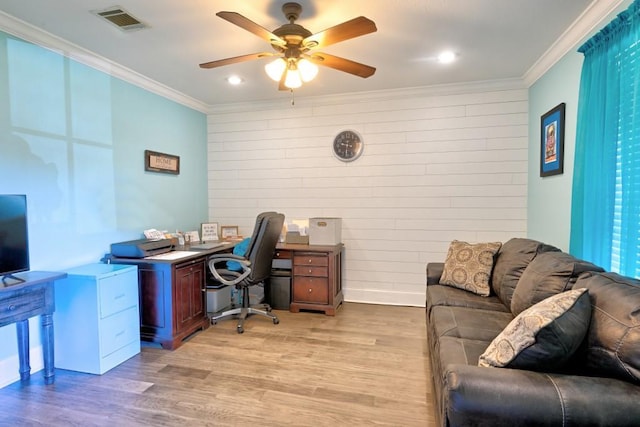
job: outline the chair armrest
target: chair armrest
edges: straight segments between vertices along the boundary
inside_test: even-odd
[[[244,260],[246,259],[242,256],[231,253],[221,253],[217,254],[214,254],[209,256],[208,260],[216,260],[216,262],[218,262],[217,260],[226,260],[224,261],[230,260],[237,261]]]
[[[442,275],[444,268],[444,262],[431,262],[427,264],[426,271],[427,286],[432,285],[439,284],[440,279]]]
[[[475,366],[451,364],[447,368],[443,396],[443,407],[450,426],[482,425],[501,426],[522,426],[526,425],[547,426],[577,426],[590,425],[627,426],[636,425],[640,419],[640,387],[624,381],[608,378],[543,373],[521,370],[498,368],[484,368]]]
[[[228,253],[224,253],[222,254],[214,254],[208,258],[208,267],[215,279],[219,282],[231,286],[236,285],[243,281],[251,272],[251,262],[244,257]],[[228,269],[216,269],[215,265],[221,263],[225,262],[232,261],[239,263],[242,269],[242,272],[233,272],[235,277],[224,276],[220,273],[223,271],[228,272]]]

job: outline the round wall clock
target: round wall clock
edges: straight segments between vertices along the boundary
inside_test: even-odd
[[[352,130],[341,131],[334,139],[333,144],[333,151],[335,156],[342,161],[346,162],[350,162],[355,160],[362,154],[364,146],[364,142],[360,134]]]

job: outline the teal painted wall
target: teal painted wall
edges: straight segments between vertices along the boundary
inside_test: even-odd
[[[576,132],[578,96],[583,55],[577,52],[577,48],[585,41],[605,26],[621,12],[630,6],[633,0],[624,0],[606,17],[577,45],[531,86],[529,93],[529,158],[527,232],[528,237],[546,242],[566,251],[569,249],[571,204]],[[541,178],[539,174],[540,164],[540,124],[541,116],[561,102],[566,103],[566,114],[564,171],[562,175]]]
[[[0,32],[0,193],[27,194],[31,270],[58,270],[99,260],[109,249],[112,242],[141,238],[145,228],[196,230],[207,219],[207,134],[206,115],[69,59],[59,54]],[[0,387],[18,378],[17,351],[14,326],[0,328]],[[148,149],[180,156],[180,175],[151,173],[144,170],[144,153]],[[40,345],[38,321],[31,319],[31,352]],[[32,367],[42,366],[38,354],[32,354]]]
[[[575,147],[576,121],[580,74],[582,63],[582,55],[575,52],[568,54],[530,88],[529,99],[529,169],[528,174],[527,233],[530,238],[542,241],[568,251],[569,241],[571,203],[571,192]],[[565,120],[564,173],[559,175],[540,177],[540,157],[541,133],[540,126],[541,116],[562,102],[566,103]]]

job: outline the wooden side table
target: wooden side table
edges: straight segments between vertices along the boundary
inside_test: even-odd
[[[16,322],[18,344],[20,381],[29,381],[31,371],[29,349],[29,328],[28,319],[40,314],[43,333],[44,380],[46,384],[53,384],[55,376],[54,365],[53,313],[55,309],[54,288],[54,281],[67,277],[65,273],[31,271],[23,273],[15,274],[22,282],[6,277],[0,282],[0,327],[11,324]]]

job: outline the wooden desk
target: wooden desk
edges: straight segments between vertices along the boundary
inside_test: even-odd
[[[140,304],[140,339],[158,343],[164,348],[172,350],[178,348],[189,336],[210,326],[206,305],[206,272],[208,267],[206,263],[208,256],[214,253],[232,250],[234,244],[230,244],[210,250],[196,250],[181,249],[154,257],[138,259],[111,257],[111,263],[135,265],[138,267],[138,280]],[[178,259],[156,259],[183,251],[191,253]]]
[[[343,302],[342,283],[342,262],[343,244],[333,245],[307,245],[279,243],[276,248],[274,259],[279,260],[291,260],[292,270],[291,303],[289,307],[291,312],[298,312],[304,310],[322,311],[327,315],[334,316],[338,306]]]
[[[54,363],[53,315],[55,309],[54,290],[54,281],[66,277],[65,273],[31,271],[13,275],[25,281],[19,283],[9,277],[4,282],[0,281],[0,327],[11,324],[16,322],[18,344],[20,381],[26,381],[30,379],[29,328],[28,319],[40,314],[43,333],[44,380],[46,384],[52,384],[55,378]]]

